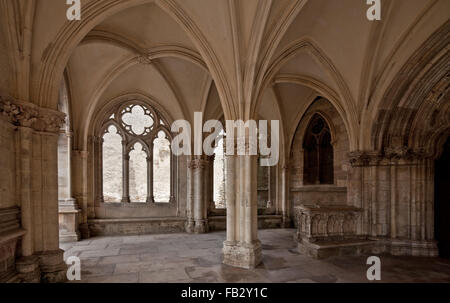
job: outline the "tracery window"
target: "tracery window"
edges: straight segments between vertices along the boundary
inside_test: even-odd
[[[171,158],[171,154],[170,143],[169,138],[164,131],[160,131],[154,141],[153,154],[153,166],[155,176],[154,181],[154,196],[155,202],[162,202],[169,201],[170,197],[170,186]]]
[[[101,182],[99,190],[100,202],[115,202],[168,203],[173,201],[173,159],[171,151],[171,134],[167,126],[168,124],[158,111],[141,101],[132,101],[118,106],[102,124],[98,148],[100,157],[99,166]]]
[[[304,185],[321,184],[334,184],[333,156],[333,147],[331,143],[331,135],[329,126],[320,114],[315,114],[310,122],[306,132],[303,145],[304,153]]]
[[[121,153],[122,149],[122,138],[117,127],[112,124],[111,123],[106,130],[103,137],[103,171],[103,198],[105,202],[109,202],[120,201],[122,198],[122,157]]]
[[[214,149],[213,176],[213,197],[216,209],[226,209],[226,196],[225,198],[226,190],[226,168],[225,145],[225,132],[222,130],[220,134],[220,138],[217,143]]]

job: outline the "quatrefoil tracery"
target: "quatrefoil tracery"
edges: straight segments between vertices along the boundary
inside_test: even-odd
[[[126,131],[132,135],[139,136],[146,136],[151,133],[154,126],[155,121],[153,113],[147,108],[142,105],[133,104],[128,106],[122,110],[121,115],[121,121],[122,125]]]

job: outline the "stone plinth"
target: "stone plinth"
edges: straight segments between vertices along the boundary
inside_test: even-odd
[[[60,249],[53,251],[47,251],[37,254],[39,261],[40,268],[41,274],[41,282],[50,283],[56,283],[65,282],[67,279],[66,275],[67,271],[67,266],[63,259],[64,251]]]
[[[18,207],[9,207],[11,208],[0,209],[0,282],[20,282],[20,277],[17,273],[15,263],[18,254],[17,252],[18,244],[26,231],[20,228],[19,219],[20,211]]]
[[[39,283],[41,280],[41,275],[39,265],[39,259],[37,256],[33,255],[32,256],[28,256],[22,257],[16,261],[16,269],[19,275],[21,282],[32,283]]]
[[[78,218],[81,211],[79,210],[75,199],[70,199],[66,200],[59,200],[59,238],[61,243],[68,242],[74,242],[79,241],[81,237],[80,232],[78,226],[79,218]]]
[[[199,220],[195,220],[194,231],[194,233],[207,233],[209,230],[209,226],[208,221],[207,219],[203,220],[197,219]]]
[[[282,215],[258,215],[258,230],[267,229],[274,229],[281,228],[283,224],[283,220]],[[209,231],[226,231],[226,216],[224,215],[222,216],[212,216],[208,217],[208,221]]]
[[[225,241],[223,249],[224,259],[223,263],[231,266],[248,269],[253,269],[257,267],[261,263],[262,259],[262,249],[261,245],[259,241],[255,241],[253,244],[249,245],[245,243],[230,243]]]
[[[105,236],[128,235],[158,234],[179,233],[185,231],[186,219],[177,217],[161,217],[157,218],[138,218],[106,219],[92,219],[88,221],[89,229],[91,236]]]

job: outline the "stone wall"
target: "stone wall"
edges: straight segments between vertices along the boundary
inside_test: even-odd
[[[0,31],[0,49],[3,51],[0,51],[0,91],[8,91],[9,87],[9,82],[11,78],[11,72],[10,63],[9,65],[10,60],[8,57],[7,47],[6,42],[9,41],[5,38],[4,33],[1,29]]]
[[[339,114],[334,107],[328,100],[322,98],[316,100],[308,109],[299,124],[292,145],[290,157],[289,196],[291,211],[293,215],[293,208],[301,204],[308,205],[347,205],[347,176],[349,168],[348,160],[349,144],[347,132],[343,121]],[[304,139],[310,120],[317,113],[321,114],[329,125],[332,137],[333,153],[334,184],[312,185],[304,185],[303,179],[304,171],[304,158],[303,145]]]
[[[14,206],[17,204],[16,195],[16,173],[15,144],[15,127],[0,117],[0,166],[1,170],[0,177],[0,208],[5,208]]]

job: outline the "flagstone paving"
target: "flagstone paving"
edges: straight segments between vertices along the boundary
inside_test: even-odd
[[[275,230],[259,230],[259,236],[263,249],[263,262],[258,268],[251,270],[235,268],[222,264],[222,248],[226,233],[220,232],[205,234],[183,234],[149,235],[93,238],[74,243],[61,244],[61,248],[65,250],[65,258],[72,256],[80,257],[82,265],[81,282],[90,283],[121,283],[188,282],[192,283],[207,282],[225,282],[236,283],[259,282],[267,283],[278,282],[310,283],[367,282],[366,273],[369,266],[365,264],[368,256],[350,256],[335,257],[324,260],[317,260],[298,253],[293,239],[294,229],[277,229]],[[437,258],[398,257],[381,255],[381,282],[450,282],[450,260]]]

